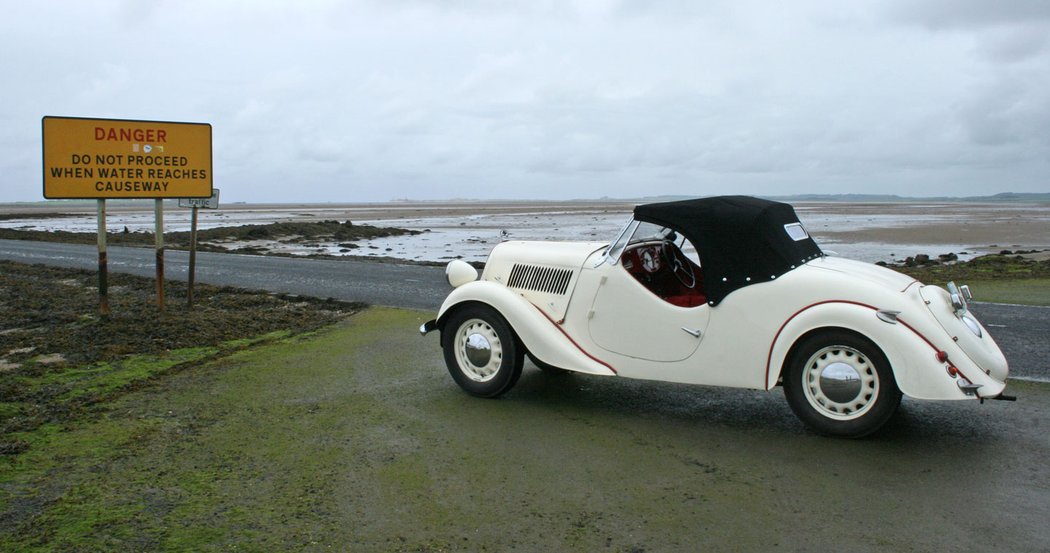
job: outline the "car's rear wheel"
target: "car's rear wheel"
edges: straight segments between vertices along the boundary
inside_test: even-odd
[[[517,344],[515,335],[506,321],[496,310],[484,305],[471,305],[454,312],[444,327],[442,342],[446,364],[452,377],[462,389],[475,396],[491,398],[500,396],[512,388],[520,376],[524,358],[524,350]]]
[[[795,348],[786,368],[783,385],[786,398],[793,411],[806,425],[823,434],[845,437],[862,437],[874,432],[884,425],[897,410],[902,397],[884,353],[868,340],[851,332],[830,329],[807,337]]]

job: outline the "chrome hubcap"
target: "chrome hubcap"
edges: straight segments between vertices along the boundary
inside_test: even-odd
[[[839,403],[847,403],[857,397],[862,388],[860,374],[850,365],[840,362],[835,362],[825,367],[819,377],[820,388],[830,400]]]
[[[465,343],[465,355],[469,362],[476,367],[483,367],[487,365],[492,357],[491,346],[490,342],[481,334],[475,333],[467,336]]]
[[[828,346],[818,351],[808,359],[803,372],[803,380],[805,395],[810,404],[825,416],[840,420],[850,420],[860,417],[873,406],[878,393],[879,385],[877,374],[870,360],[860,352],[847,346]]]
[[[500,367],[502,359],[502,346],[499,337],[491,326],[481,319],[470,319],[461,325],[456,335],[456,355],[459,367],[465,376],[476,382],[486,382],[494,377]]]

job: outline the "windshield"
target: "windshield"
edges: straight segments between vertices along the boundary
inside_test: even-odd
[[[671,229],[651,223],[641,221],[628,242],[631,244],[641,242],[669,240],[674,241],[677,237],[675,232]]]
[[[606,251],[605,259],[614,265],[618,262],[624,250],[629,246],[640,243],[659,241],[679,242],[680,248],[693,262],[699,264],[699,259],[694,246],[688,241],[680,237],[673,229],[652,223],[639,221],[631,219]]]

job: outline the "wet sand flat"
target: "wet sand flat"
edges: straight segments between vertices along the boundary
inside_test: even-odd
[[[201,210],[200,228],[270,223],[333,220],[407,228],[425,233],[415,238],[378,239],[363,244],[351,254],[421,261],[441,261],[458,257],[481,261],[501,239],[608,241],[627,220],[635,202],[618,200],[568,201],[465,201],[307,204],[227,204],[217,211]],[[918,254],[957,253],[962,258],[1003,250],[1050,250],[1050,203],[988,202],[934,202],[918,200],[911,202],[792,202],[801,220],[822,246],[845,256],[870,261],[890,261]],[[57,229],[93,232],[96,227],[94,202],[45,202],[37,204],[0,205],[0,226],[11,228]],[[153,230],[153,202],[109,202],[107,206],[109,229]],[[190,210],[171,207],[165,211],[166,230],[186,230]],[[286,253],[341,255],[335,244],[313,248],[282,250]],[[58,212],[69,216],[50,218]]]
[[[1050,206],[1043,204],[969,204],[965,203],[871,204],[804,204],[795,204],[801,218],[837,216],[857,222],[859,228],[834,228],[809,226],[812,233],[843,241],[872,241],[901,244],[919,242],[938,244],[966,243],[986,247],[1050,247]]]

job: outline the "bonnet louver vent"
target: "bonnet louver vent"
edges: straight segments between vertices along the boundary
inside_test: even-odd
[[[553,294],[565,294],[573,274],[572,270],[531,265],[515,264],[512,269],[508,281],[508,287],[538,291]]]

